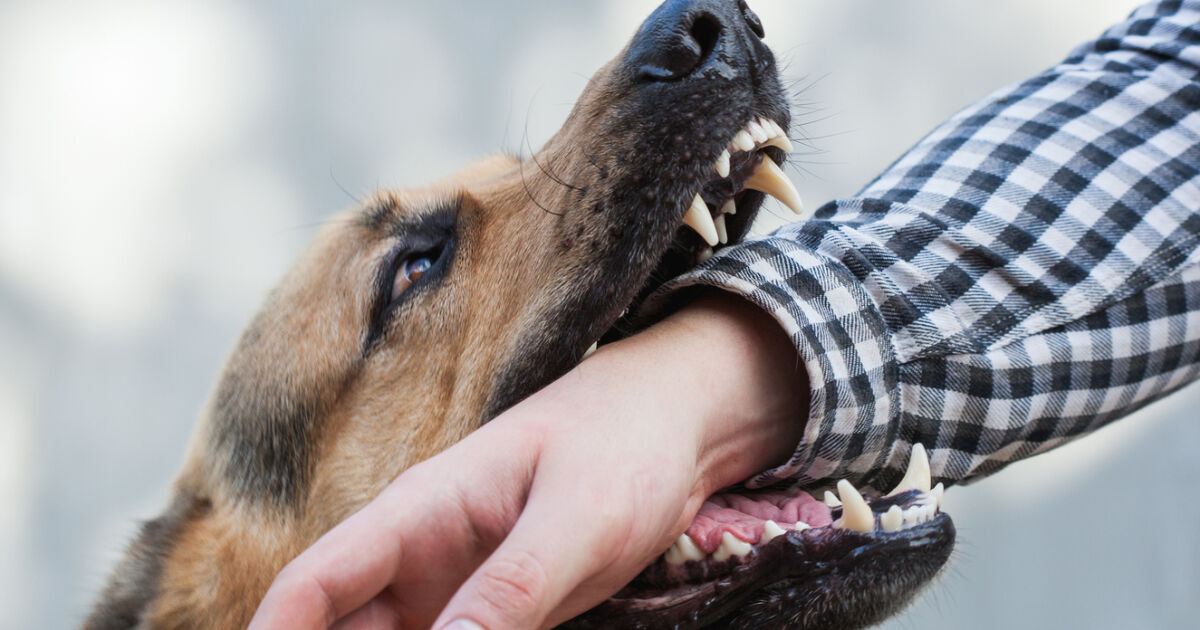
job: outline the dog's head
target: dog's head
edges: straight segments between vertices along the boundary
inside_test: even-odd
[[[560,132],[528,159],[493,157],[425,189],[383,194],[330,222],[243,333],[196,434],[170,511],[145,526],[89,623],[94,627],[244,626],[275,572],[320,535],[366,503],[403,470],[455,443],[481,424],[574,366],[593,342],[632,328],[627,315],[654,286],[744,235],[767,192],[798,209],[798,197],[776,165],[786,159],[789,113],[772,54],[762,42],[763,26],[744,3],[731,0],[669,0],[652,15],[621,54],[596,74]],[[721,622],[735,607],[763,594],[801,606],[810,594],[779,595],[781,583],[793,588],[800,563],[770,560],[765,550],[752,580],[720,597],[705,593],[709,585],[732,576],[738,562],[691,559],[692,575],[667,571],[579,623],[610,627],[699,626]],[[917,581],[896,581],[875,566],[856,572],[852,562],[840,570],[887,585],[893,603],[908,598]],[[842,530],[811,550],[848,550],[875,544],[870,535]],[[874,601],[856,607],[827,606],[830,621],[871,621]],[[795,558],[807,545],[798,532],[780,538],[770,553]],[[945,559],[929,553],[929,574]]]

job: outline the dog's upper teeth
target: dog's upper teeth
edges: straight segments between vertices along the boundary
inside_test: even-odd
[[[718,244],[719,240],[718,232],[707,206],[701,196],[697,194],[683,219],[684,223],[696,231],[709,246],[714,246]]]
[[[760,147],[773,146],[777,147],[788,153],[793,153],[794,147],[781,125],[767,118],[758,118],[748,123],[744,129],[735,135],[729,146],[729,152],[744,151],[748,152]]]
[[[917,490],[928,493],[931,489],[931,474],[929,461],[924,445],[917,443],[913,445],[907,470],[905,476],[887,496],[894,496],[912,490]]]
[[[872,511],[860,494],[849,481],[844,479],[839,481],[837,487],[843,507],[842,517],[833,525],[839,529],[845,529],[865,533],[874,532],[874,516]]]
[[[799,194],[790,180],[778,165],[768,156],[763,154],[761,163],[750,178],[745,184],[745,188],[761,191],[776,198],[798,215],[804,216],[804,206]]]
[[[736,214],[737,210],[736,206],[736,202],[731,198],[725,202],[720,210],[721,214],[725,214],[732,215]]]
[[[767,141],[769,136],[760,123],[756,121],[752,121],[747,125],[746,129],[754,139],[757,144],[761,144]]]
[[[728,177],[730,173],[730,163],[731,155],[729,150],[725,150],[718,159],[715,164],[715,169],[720,177],[723,178]]]
[[[747,131],[744,130],[739,132],[733,139],[732,144],[737,150],[749,152],[755,149],[756,143],[751,134]]]
[[[718,235],[718,239],[721,244],[727,244],[729,240],[726,224],[725,215],[720,213],[713,221]]]
[[[598,342],[591,345],[584,353],[583,358],[585,359],[592,355],[596,351],[598,347]]]

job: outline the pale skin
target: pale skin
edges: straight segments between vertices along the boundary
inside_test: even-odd
[[[370,504],[324,536],[279,574],[252,621],[250,629],[406,628],[513,630],[552,627],[598,604],[633,578],[686,529],[705,497],[787,459],[800,439],[808,394],[805,372],[787,335],[767,314],[734,295],[712,290],[644,332],[602,348],[570,372],[439,455],[406,471]]]

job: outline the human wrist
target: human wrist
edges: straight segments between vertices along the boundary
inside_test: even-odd
[[[808,399],[807,375],[791,341],[781,327],[765,312],[734,294],[711,289],[648,330],[620,343],[633,358],[632,365],[649,370],[642,375],[649,385],[662,387],[663,416],[680,421],[679,432],[693,437],[698,474],[697,491],[706,496],[786,460],[801,438]]]

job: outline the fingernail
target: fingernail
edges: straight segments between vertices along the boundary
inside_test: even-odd
[[[480,625],[472,621],[464,619],[458,619],[443,627],[443,630],[484,630]]]

